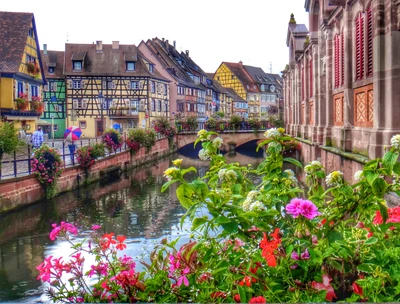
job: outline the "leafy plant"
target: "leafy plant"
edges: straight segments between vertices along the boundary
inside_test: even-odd
[[[121,134],[119,132],[112,128],[108,128],[103,134],[103,143],[107,149],[111,152],[118,150],[122,146],[123,142]]]
[[[17,109],[22,110],[27,110],[29,106],[29,104],[28,95],[23,93],[19,93],[19,97],[15,99],[16,105],[17,105]]]
[[[97,143],[92,146],[92,151],[91,153],[94,159],[98,159],[98,158],[106,156],[105,155],[105,147],[104,143]]]
[[[195,116],[188,116],[184,118],[182,125],[183,129],[189,131],[196,130],[198,128],[198,124],[197,117]]]
[[[23,145],[23,142],[19,139],[18,135],[18,131],[15,127],[14,123],[12,122],[0,122],[0,170],[2,169],[1,168],[2,161],[4,154],[8,154],[13,152],[17,150],[19,146]]]
[[[240,116],[236,115],[232,115],[229,120],[229,125],[230,129],[234,130],[238,129],[240,124],[242,120],[242,118]]]
[[[77,160],[81,168],[83,168],[86,170],[90,168],[95,162],[95,158],[93,155],[93,147],[89,146],[81,146],[83,147],[79,147],[76,151]]]

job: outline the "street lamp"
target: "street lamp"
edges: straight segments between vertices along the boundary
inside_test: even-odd
[[[104,131],[104,123],[103,119],[104,119],[103,115],[103,111],[104,99],[105,99],[101,91],[100,91],[97,97],[98,104],[100,105],[101,110],[100,115],[101,113],[101,132],[103,135]]]

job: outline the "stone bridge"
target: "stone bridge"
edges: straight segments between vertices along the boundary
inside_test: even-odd
[[[255,132],[251,130],[239,130],[234,132],[232,131],[224,131],[223,133],[219,133],[219,137],[223,138],[223,150],[229,150],[229,145],[233,144],[236,148],[240,146],[251,141],[257,140],[259,142],[265,139],[264,134],[265,131],[261,131]],[[193,145],[193,144],[197,138],[197,131],[195,132],[190,132],[180,133],[176,135],[176,143],[178,149],[182,148],[188,145]]]

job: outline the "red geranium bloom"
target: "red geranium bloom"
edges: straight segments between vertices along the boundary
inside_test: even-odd
[[[236,303],[241,303],[240,295],[238,294],[236,294],[236,296],[235,294],[233,298]]]
[[[260,247],[262,250],[262,255],[266,260],[268,264],[268,266],[272,267],[276,267],[277,263],[276,262],[276,258],[274,254],[274,251],[278,248],[280,243],[281,243],[281,240],[279,236],[279,228],[276,228],[274,232],[271,234],[272,240],[268,240],[267,237],[266,233],[264,233],[264,237],[262,241],[260,243]]]
[[[127,245],[123,243],[126,239],[126,237],[121,235],[120,235],[116,237],[119,243],[116,246],[117,249],[120,250],[124,250],[127,246]]]
[[[248,302],[251,303],[266,303],[266,299],[262,296],[257,296],[259,297],[254,297]]]
[[[244,286],[245,285],[249,287],[251,286],[252,282],[257,282],[257,279],[253,278],[249,276],[245,276],[239,283],[240,286]]]
[[[354,293],[355,293],[362,297],[363,295],[363,290],[361,286],[360,286],[355,282],[353,282],[352,286]]]
[[[331,279],[332,280],[328,275],[324,274],[322,277],[322,283],[318,283],[314,281],[312,282],[312,286],[314,289],[321,290],[325,290],[327,291],[326,296],[326,300],[331,301],[334,299],[332,298],[336,298],[336,295],[333,288],[330,284]]]
[[[101,245],[103,250],[105,250],[109,248],[111,244],[116,244],[116,241],[112,239],[114,235],[114,233],[110,233],[108,234],[104,234],[102,238]]]
[[[388,218],[386,222],[387,223],[399,223],[400,221],[400,206],[392,208],[388,208]],[[383,218],[380,212],[381,211],[376,211],[376,213],[375,217],[373,221],[373,224],[383,224]]]
[[[215,299],[218,298],[226,298],[227,296],[225,292],[217,291],[210,294],[211,298]]]

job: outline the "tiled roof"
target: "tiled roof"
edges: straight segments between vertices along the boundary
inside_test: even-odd
[[[143,61],[144,59],[150,62],[139,50],[135,45],[119,45],[118,49],[113,49],[111,44],[102,44],[102,52],[96,51],[96,44],[69,44],[67,43],[65,47],[65,60],[64,71],[65,75],[82,75],[86,76],[90,75],[95,76],[137,76],[152,77],[167,81],[155,68],[153,75],[148,69],[146,65]],[[73,71],[73,60],[78,60],[78,58],[84,58],[82,71]],[[126,71],[126,61],[133,61],[137,59],[134,71]]]
[[[41,57],[43,62],[43,66],[46,78],[64,78],[63,73],[64,55],[64,51],[47,51],[47,54],[44,54],[43,49],[41,52]],[[48,67],[54,67],[55,72],[51,74],[48,73]]]
[[[231,88],[225,88],[225,89],[227,93],[232,99],[235,102],[246,102],[247,104],[247,101],[241,97]]]
[[[254,82],[261,84],[271,84],[274,82],[262,69],[262,68],[244,65],[245,66],[243,66],[250,75],[252,78]]]
[[[33,13],[0,12],[0,72],[17,73],[21,62],[31,23],[33,19]]]
[[[223,62],[232,72],[243,84],[244,85],[247,92],[259,92],[259,91],[255,83],[251,78],[241,63],[237,63]]]

